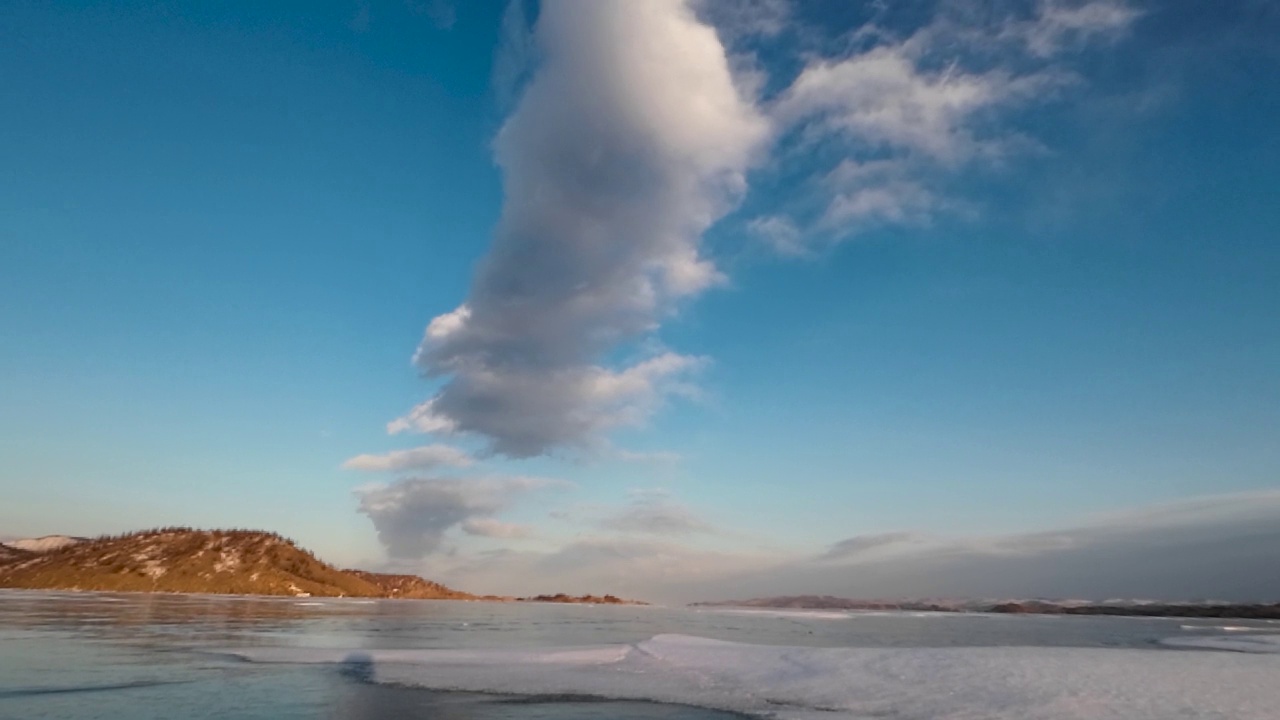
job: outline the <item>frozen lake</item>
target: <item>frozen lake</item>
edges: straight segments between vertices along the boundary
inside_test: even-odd
[[[1280,697],[1280,622],[907,613],[862,613],[408,601],[0,592],[0,718],[79,720],[117,718],[360,719],[539,720],[583,718],[709,720],[732,713],[789,718],[1043,718],[1202,718],[1275,719]]]

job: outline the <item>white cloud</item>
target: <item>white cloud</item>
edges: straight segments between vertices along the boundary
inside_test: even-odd
[[[513,477],[453,478],[416,478],[399,480],[393,483],[366,487],[356,491],[360,512],[372,519],[379,538],[391,558],[399,560],[420,558],[439,550],[447,531],[459,526],[471,534],[483,534],[483,530],[493,530],[500,526],[487,521],[504,508],[516,497],[533,491],[565,485],[560,481],[530,477],[517,476]]]
[[[473,463],[472,457],[460,449],[447,445],[434,444],[407,450],[395,451],[382,455],[362,454],[351,458],[343,463],[342,468],[372,472],[390,472],[417,469],[426,469],[444,466],[465,467]]]
[[[411,431],[449,433],[469,430],[490,436],[494,450],[516,457],[530,456],[556,446],[584,447],[607,431],[618,427],[640,427],[668,395],[694,392],[683,380],[705,363],[702,359],[666,352],[616,372],[597,366],[580,366],[549,370],[507,368],[502,371],[473,366],[455,376],[448,391],[414,408],[411,413],[388,424],[389,432]]]
[[[921,68],[913,54],[913,44],[909,41],[893,45],[881,46],[842,60],[819,60],[806,67],[775,106],[775,115],[785,127],[811,120],[819,123],[823,132],[846,137],[867,152],[902,151],[947,164],[959,163],[985,151],[983,143],[976,135],[970,119],[981,109],[1012,100],[1026,92],[1007,71],[967,72],[954,64],[936,69]]]
[[[700,253],[700,235],[735,204],[746,188],[745,173],[768,134],[768,123],[735,86],[726,55],[714,29],[700,22],[682,0],[651,0],[639,3],[578,3],[551,0],[543,4],[534,34],[541,60],[495,144],[506,196],[493,247],[481,266],[465,303],[430,322],[414,361],[430,375],[446,378],[437,395],[387,426],[390,432],[472,433],[486,439],[493,451],[520,458],[556,449],[593,446],[609,428],[640,425],[702,360],[668,352],[616,369],[603,364],[604,358],[655,330],[680,301],[723,281],[718,269]]]
[[[452,311],[433,318],[426,329],[426,337],[433,342],[442,342],[464,329],[471,315],[470,308],[464,304]],[[415,357],[415,363],[419,358]]]
[[[453,432],[456,428],[456,423],[447,417],[434,411],[435,399],[432,398],[413,407],[408,414],[390,421],[386,427],[388,434],[398,434],[407,432],[432,433],[438,433],[445,434]]]

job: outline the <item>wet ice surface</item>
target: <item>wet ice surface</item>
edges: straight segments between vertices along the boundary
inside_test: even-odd
[[[205,718],[523,720],[606,718],[645,720],[725,720],[715,709],[783,718],[1105,718],[1276,718],[1280,700],[1280,622],[1169,619],[857,613],[749,612],[714,609],[508,605],[448,602],[313,600],[0,592],[0,718]]]
[[[1166,646],[1186,648],[1231,651],[1234,652],[1264,654],[1280,654],[1280,634],[1236,634],[1251,631],[1256,633],[1257,629],[1249,628],[1232,627],[1223,629],[1231,631],[1232,635],[1218,636],[1172,637],[1162,641]]]

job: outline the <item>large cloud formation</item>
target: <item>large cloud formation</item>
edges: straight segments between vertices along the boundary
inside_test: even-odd
[[[974,3],[940,3],[904,26],[873,12],[836,44],[806,46],[802,24],[782,0],[730,5],[712,0],[593,1],[544,0],[530,42],[518,28],[524,4],[516,1],[504,22],[504,35],[518,38],[512,56],[537,58],[531,73],[498,62],[501,86],[526,76],[529,80],[495,142],[495,155],[503,172],[505,199],[492,248],[477,270],[466,302],[430,321],[414,361],[426,375],[444,379],[436,394],[387,426],[389,432],[478,435],[492,452],[519,459],[558,449],[601,449],[610,429],[643,424],[667,396],[689,388],[688,376],[706,361],[669,351],[638,352],[637,348],[680,303],[724,279],[700,246],[701,235],[745,197],[748,173],[769,153],[791,169],[784,190],[746,226],[785,254],[806,254],[816,238],[839,239],[879,224],[926,224],[940,211],[967,205],[939,190],[934,179],[978,162],[994,162],[1033,143],[1005,122],[1004,112],[1051,96],[1076,79],[1060,60],[1083,43],[1120,36],[1137,15],[1123,0],[1009,0],[982,12]],[[773,43],[793,56],[789,76],[744,60],[740,43]]]
[[[534,36],[542,61],[496,140],[496,158],[504,173],[505,202],[492,249],[479,268],[465,304],[431,321],[414,361],[429,375],[448,378],[437,394],[388,427],[393,432],[470,433],[486,438],[492,451],[514,457],[534,456],[556,447],[587,447],[612,427],[641,424],[683,376],[700,366],[701,360],[665,351],[614,370],[601,361],[621,344],[652,331],[677,302],[722,281],[719,271],[698,249],[702,233],[733,206],[746,189],[745,173],[768,134],[768,123],[736,86],[716,31],[699,20],[683,0],[632,2],[580,2],[549,0],[542,5]]]

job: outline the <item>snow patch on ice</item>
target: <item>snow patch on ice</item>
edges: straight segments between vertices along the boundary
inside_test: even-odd
[[[662,635],[627,645],[545,649],[395,650],[321,650],[297,648],[253,648],[227,652],[257,662],[334,663],[357,669],[359,676],[378,682],[438,689],[543,696],[576,695],[685,704],[792,720],[832,720],[890,716],[904,720],[955,720],[981,718],[996,720],[1164,720],[1168,718],[1232,718],[1236,720],[1273,720],[1280,703],[1280,657],[1131,649],[1065,648],[809,648],[749,645],[676,635]]]

